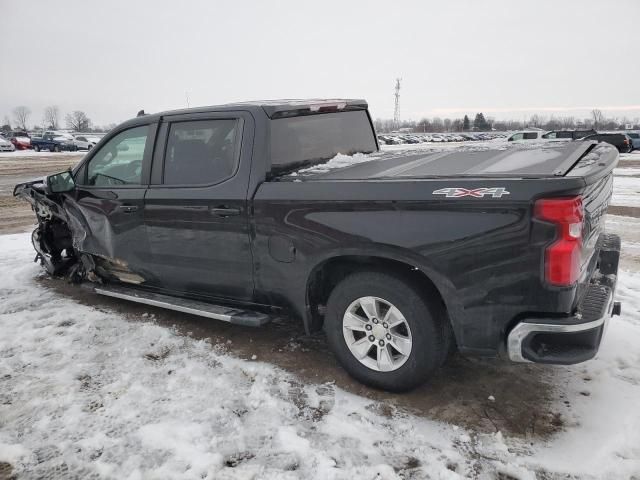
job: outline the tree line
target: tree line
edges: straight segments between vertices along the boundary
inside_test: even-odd
[[[79,132],[101,132],[110,130],[116,124],[111,124],[107,126],[94,126],[92,121],[84,111],[77,110],[67,113],[63,118],[59,107],[56,105],[47,106],[44,110],[41,122],[33,124],[33,128],[29,128],[29,123],[32,113],[29,107],[23,105],[15,107],[12,111],[10,115],[5,115],[3,123],[0,127],[1,131],[7,133],[15,130],[24,131],[44,129],[45,130],[59,130],[63,125],[68,129]]]
[[[481,112],[477,113],[472,121],[467,114],[462,118],[453,119],[436,117],[430,118],[423,118],[418,121],[412,120],[402,120],[397,127],[392,119],[375,119],[374,124],[376,131],[383,133],[401,129],[408,129],[413,132],[454,132],[477,131],[503,131],[524,130],[528,128],[535,128],[545,130],[578,129],[617,130],[640,129],[640,119],[636,118],[632,120],[625,117],[621,118],[607,118],[601,110],[593,109],[589,118],[579,119],[573,116],[559,117],[552,115],[548,117],[537,114],[531,115],[528,119],[520,120],[497,120],[486,116]]]

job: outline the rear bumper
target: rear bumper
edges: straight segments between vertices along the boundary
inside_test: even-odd
[[[601,245],[598,271],[594,274],[593,279],[577,309],[575,314],[569,317],[524,319],[515,325],[507,336],[507,348],[509,359],[515,362],[530,362],[552,364],[575,364],[591,359],[596,355],[610,318],[620,313],[620,304],[614,300],[620,249],[620,240],[618,236],[606,234],[602,240]]]

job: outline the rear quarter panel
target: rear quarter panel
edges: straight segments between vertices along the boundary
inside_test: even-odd
[[[491,354],[496,352],[502,333],[517,315],[532,311],[563,309],[570,311],[575,291],[550,292],[542,285],[541,276],[543,247],[554,235],[553,227],[542,224],[532,227],[531,212],[533,199],[550,191],[570,193],[580,191],[580,179],[559,178],[539,180],[465,179],[449,180],[311,182],[268,182],[261,185],[254,199],[252,222],[256,291],[262,302],[289,306],[306,319],[306,287],[311,272],[325,260],[344,255],[363,255],[397,260],[419,269],[431,279],[442,295],[450,315],[459,347],[469,352]],[[499,198],[444,198],[431,192],[447,187],[478,188],[504,187],[510,194]],[[294,253],[285,259],[274,251],[274,245],[283,245]]]

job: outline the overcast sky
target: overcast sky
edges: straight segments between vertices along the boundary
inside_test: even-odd
[[[35,1],[0,0],[2,59],[0,69],[0,120],[17,105],[26,105],[33,111],[29,123],[41,123],[43,107],[56,103],[64,113],[83,109],[96,124],[124,121],[142,108],[149,112],[186,106],[187,94],[191,107],[263,98],[351,97],[368,99],[374,117],[392,117],[394,78],[402,77],[401,118],[412,119],[429,116],[455,117],[482,111],[492,117],[521,119],[535,111],[583,117],[595,106],[611,116],[640,117],[640,0],[524,1],[362,1],[336,0],[299,1],[113,0],[96,2],[79,0]]]

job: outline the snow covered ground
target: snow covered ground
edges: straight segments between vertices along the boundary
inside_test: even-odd
[[[37,157],[47,157],[54,156],[58,157],[65,156],[77,156],[78,154],[87,153],[80,151],[73,152],[69,151],[59,152],[54,152],[44,151],[36,152],[33,150],[16,150],[12,152],[0,152],[0,158],[14,158]]]
[[[551,438],[516,438],[503,433],[483,434],[452,424],[437,422],[342,391],[333,384],[309,384],[270,364],[236,358],[224,346],[187,337],[145,318],[134,321],[116,312],[81,304],[47,287],[36,264],[27,234],[0,236],[0,465],[0,478],[14,474],[21,478],[208,479],[217,478],[329,479],[470,478],[507,479],[595,478],[640,479],[640,274],[634,262],[623,263],[616,297],[623,302],[623,315],[612,320],[597,359],[574,367],[549,367],[549,373],[565,399],[558,405],[564,430]],[[623,216],[609,216],[606,228],[622,233],[624,250],[638,248],[639,219]],[[622,185],[616,178],[615,189],[627,189],[622,201],[634,201],[631,191],[640,181],[626,174]]]
[[[633,173],[628,175],[614,177],[614,193],[611,202],[612,205],[619,205],[640,207],[640,177],[632,177]]]

